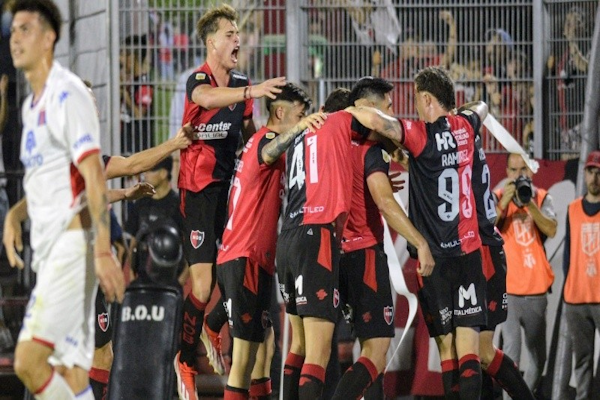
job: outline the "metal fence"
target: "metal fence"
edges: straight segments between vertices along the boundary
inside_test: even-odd
[[[382,76],[394,84],[394,109],[399,117],[416,117],[412,91],[412,78],[417,70],[427,65],[442,65],[449,70],[456,83],[458,104],[480,98],[488,103],[492,112],[524,147],[539,157],[554,159],[577,156],[579,148],[579,123],[582,118],[587,65],[597,1],[546,1],[542,3],[523,0],[488,1],[484,0],[459,2],[434,0],[393,1],[389,0],[285,0],[243,1],[229,1],[240,13],[238,25],[242,42],[238,67],[255,82],[281,75],[306,86],[316,105],[322,104],[328,92],[339,85],[349,87],[362,75]],[[195,35],[195,24],[204,11],[219,1],[162,0],[120,0],[118,21],[112,21],[112,29],[119,32],[120,49],[113,49],[120,61],[120,136],[122,152],[135,151],[164,140],[180,126],[186,77],[204,60],[205,50]],[[504,151],[486,131],[484,145],[488,152]],[[254,114],[258,124],[266,121],[261,102],[257,100]]]

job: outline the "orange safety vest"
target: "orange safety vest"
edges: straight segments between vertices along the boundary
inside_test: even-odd
[[[513,295],[540,295],[546,293],[554,281],[554,274],[547,259],[540,232],[527,209],[517,207],[512,200],[506,209],[506,217],[499,228],[505,242],[504,246],[507,262],[507,293]],[[545,190],[536,188],[532,199],[540,208],[547,194]],[[496,195],[501,199],[503,190],[495,190]]]
[[[600,264],[600,212],[593,216],[588,216],[583,209],[582,198],[578,198],[570,204],[568,212],[570,231],[570,265],[564,288],[564,301],[571,304],[600,303],[600,276],[597,271]]]

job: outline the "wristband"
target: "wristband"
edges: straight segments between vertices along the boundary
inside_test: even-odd
[[[244,89],[243,95],[243,99],[245,100],[249,97],[247,97],[249,90],[249,86],[246,86]]]

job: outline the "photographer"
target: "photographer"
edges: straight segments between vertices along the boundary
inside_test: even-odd
[[[527,384],[533,392],[540,381],[546,359],[546,315],[547,299],[546,295],[554,280],[554,275],[546,256],[543,244],[547,237],[552,237],[556,234],[557,224],[552,198],[544,189],[536,188],[531,182],[532,172],[519,154],[509,154],[507,161],[507,182],[503,188],[494,191],[497,213],[496,225],[500,231],[505,242],[507,269],[508,317],[502,328],[505,354],[518,363],[521,351],[521,327],[523,327],[526,347],[530,355],[531,364],[523,376]]]

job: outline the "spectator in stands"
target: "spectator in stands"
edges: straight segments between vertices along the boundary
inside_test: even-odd
[[[600,277],[598,270],[600,263],[600,254],[597,237],[600,224],[600,151],[596,151],[590,153],[587,159],[584,170],[587,193],[582,197],[571,202],[568,208],[565,239],[564,261],[563,265],[565,277],[564,295],[565,307],[564,311],[573,347],[575,359],[574,363],[577,399],[593,399],[594,344],[596,331],[600,330]]]
[[[524,379],[530,389],[534,392],[540,380],[546,360],[546,322],[547,294],[554,280],[554,275],[544,249],[544,240],[548,237],[554,237],[557,229],[557,222],[552,197],[543,189],[535,187],[531,182],[533,173],[519,154],[509,154],[507,161],[507,182],[503,187],[494,191],[497,212],[496,225],[499,229],[505,242],[504,246],[507,260],[507,276],[508,312],[507,319],[502,328],[504,343],[503,349],[505,354],[519,364],[521,353],[521,327],[523,328],[525,344],[531,359],[529,367],[525,372]]]
[[[443,22],[448,28],[448,34],[445,52],[439,53],[434,42],[424,39],[413,29],[409,27],[404,29],[404,40],[400,43],[397,59],[382,70],[381,76],[394,84],[394,89],[392,93],[392,100],[395,108],[394,112],[401,117],[416,117],[416,111],[413,93],[414,86],[413,79],[417,72],[421,69],[429,66],[440,65],[448,69],[453,62],[456,53],[457,35],[457,29],[453,14],[447,11],[441,11],[438,15],[439,20]]]
[[[189,50],[189,37],[187,32],[183,31],[179,25],[173,25],[173,54],[175,71],[178,73],[185,70],[191,65],[187,61],[187,54]]]
[[[173,28],[170,22],[163,19],[159,26],[158,44],[159,48],[159,66],[160,76],[163,81],[172,81],[174,78],[174,64],[173,57],[174,37]]]
[[[529,58],[525,52],[516,50],[509,53],[507,60],[506,71],[506,80],[502,82],[495,77],[489,74],[484,77],[485,85],[487,94],[490,100],[490,111],[515,138],[519,142],[523,142],[523,137],[525,126],[531,121],[533,113],[532,100],[531,102],[532,87]]]
[[[591,36],[593,29],[593,13],[578,6],[572,6],[565,16],[562,34],[567,41],[567,46],[562,45],[562,41],[557,41],[561,48],[556,51],[557,55],[552,55],[548,60],[547,66],[554,76],[561,78],[556,82],[557,98],[557,109],[552,111],[558,111],[559,115],[558,124],[561,140],[561,148],[566,151],[575,152],[578,157],[580,141],[580,124],[584,107],[584,98],[587,72],[591,47]]]
[[[150,82],[144,66],[147,50],[145,37],[133,35],[126,38],[124,42],[120,57],[121,99],[121,152],[130,154],[152,147],[154,142],[153,131],[153,93],[154,89]]]

